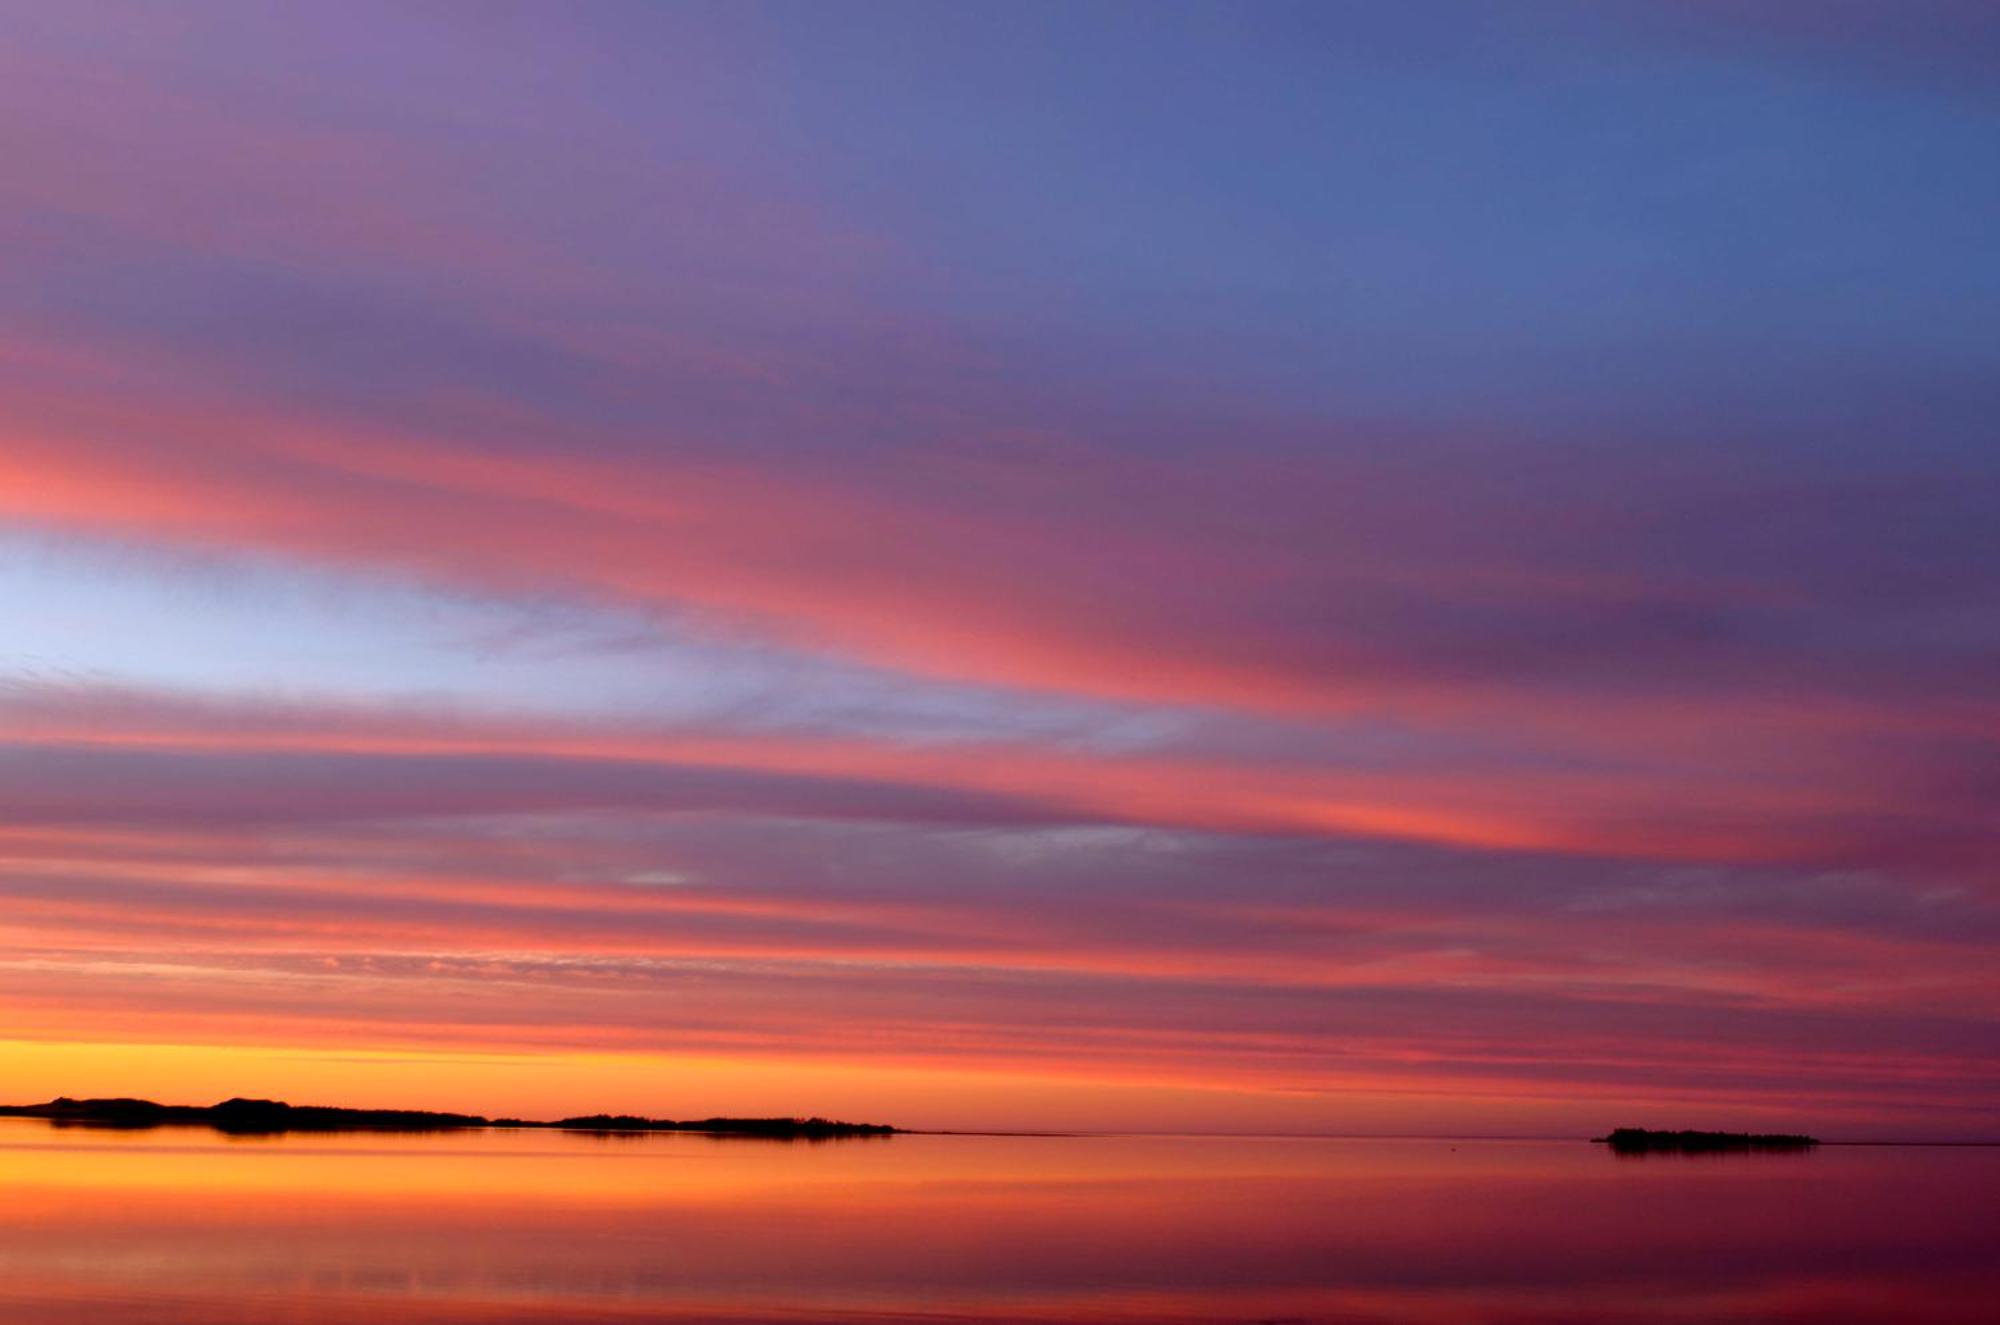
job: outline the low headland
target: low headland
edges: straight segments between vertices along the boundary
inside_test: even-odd
[[[1592,1138],[1595,1143],[1606,1144],[1615,1152],[1626,1153],[1804,1150],[1821,1144],[1815,1137],[1792,1134],[1768,1134],[1689,1130],[1665,1131],[1640,1128],[1617,1128],[1605,1136]]]
[[[122,1098],[79,1099],[60,1097],[43,1104],[0,1106],[0,1117],[40,1118],[58,1125],[137,1129],[164,1126],[204,1126],[232,1134],[269,1134],[290,1132],[375,1131],[423,1132],[491,1128],[529,1128],[607,1133],[683,1132],[782,1139],[813,1140],[891,1135],[903,1130],[888,1125],[793,1117],[749,1118],[714,1117],[696,1120],[654,1119],[631,1115],[593,1114],[543,1121],[417,1110],[297,1106],[274,1100],[234,1098],[209,1106],[165,1105],[142,1099]]]

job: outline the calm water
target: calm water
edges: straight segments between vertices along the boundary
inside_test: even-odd
[[[1619,1159],[1589,1144],[1147,1138],[909,1137],[812,1145],[664,1136],[622,1140],[537,1132],[230,1140],[199,1129],[110,1134],[0,1119],[0,1319],[12,1325],[284,1325],[288,1323],[757,1321],[1308,1322],[1551,1325],[1618,1322],[1982,1322],[2000,1309],[2000,1150],[1826,1148],[1808,1155]]]

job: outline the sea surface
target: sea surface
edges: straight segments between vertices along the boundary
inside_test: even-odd
[[[672,1135],[610,1137],[532,1131],[229,1138],[206,1130],[102,1131],[0,1119],[0,1320],[12,1325],[249,1325],[681,1322],[1329,1322],[1409,1325],[1614,1325],[1618,1322],[1958,1323],[2000,1321],[2000,1148],[1823,1147],[1813,1153],[1621,1158],[1583,1142],[1107,1137],[906,1136],[809,1144]]]

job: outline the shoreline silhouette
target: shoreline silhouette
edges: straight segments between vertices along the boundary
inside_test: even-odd
[[[281,1101],[235,1097],[210,1106],[167,1105],[136,1098],[57,1099],[40,1104],[0,1106],[0,1117],[40,1118],[60,1126],[140,1129],[163,1126],[204,1126],[232,1134],[268,1134],[301,1131],[393,1131],[416,1132],[487,1129],[538,1129],[606,1133],[680,1132],[803,1140],[894,1135],[904,1130],[884,1124],[846,1122],[817,1117],[714,1117],[692,1120],[657,1119],[625,1114],[587,1114],[546,1121],[427,1110],[350,1108],[291,1104]]]
[[[1795,1134],[1769,1134],[1687,1130],[1668,1131],[1639,1128],[1618,1128],[1604,1136],[1591,1138],[1594,1144],[1606,1144],[1615,1152],[1627,1154],[1669,1152],[1764,1151],[1794,1151],[1811,1149],[1821,1144],[1816,1138]]]

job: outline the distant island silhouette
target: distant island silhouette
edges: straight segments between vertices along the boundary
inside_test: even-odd
[[[234,1098],[209,1106],[162,1105],[149,1100],[129,1098],[75,1099],[61,1096],[44,1104],[0,1106],[0,1117],[40,1118],[59,1125],[136,1129],[172,1125],[205,1126],[235,1135],[363,1130],[420,1132],[488,1128],[530,1128],[608,1133],[687,1132],[722,1135],[811,1140],[892,1135],[902,1130],[888,1125],[844,1122],[815,1117],[655,1119],[631,1115],[591,1114],[546,1121],[417,1110],[296,1106],[276,1100]]]
[[[1614,1151],[1625,1153],[1735,1151],[1748,1150],[1798,1150],[1811,1148],[1821,1144],[1814,1137],[1792,1134],[1766,1134],[1687,1130],[1661,1131],[1638,1128],[1617,1128],[1605,1136],[1592,1138],[1593,1142],[1610,1146]]]

